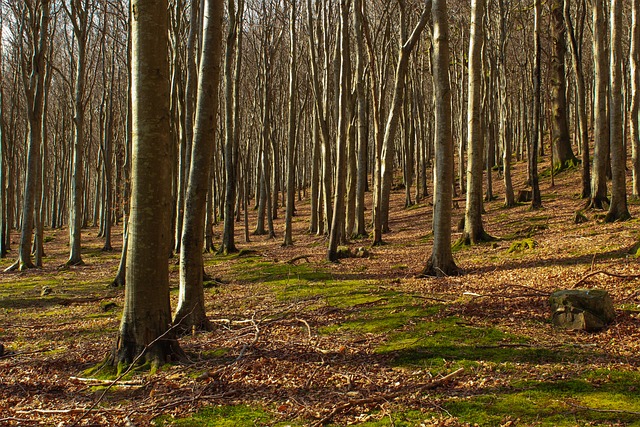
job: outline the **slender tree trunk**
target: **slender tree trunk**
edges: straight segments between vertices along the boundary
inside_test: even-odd
[[[292,233],[292,221],[294,213],[295,181],[295,169],[294,158],[296,143],[296,137],[297,129],[296,125],[297,95],[297,82],[296,78],[297,66],[297,58],[296,47],[297,43],[296,30],[296,1],[292,0],[290,11],[290,56],[289,79],[289,90],[288,131],[288,137],[286,167],[287,174],[286,189],[286,200],[285,229],[283,246],[289,246],[293,244]]]
[[[611,0],[610,13],[610,38],[611,42],[610,57],[610,69],[611,83],[609,100],[610,110],[610,144],[612,179],[611,204],[605,218],[605,222],[623,221],[631,218],[627,205],[626,182],[626,162],[627,158],[623,136],[624,132],[623,111],[624,103],[623,99],[622,48],[622,0]]]
[[[552,21],[552,31],[553,46],[551,58],[551,105],[552,131],[552,145],[554,161],[553,167],[558,171],[577,164],[577,160],[573,152],[569,135],[567,102],[566,97],[565,59],[566,53],[566,30],[563,12],[565,0],[553,0],[550,4],[550,10]]]
[[[338,129],[336,155],[337,159],[333,217],[331,224],[327,257],[328,261],[334,262],[338,260],[338,255],[337,250],[343,236],[345,215],[346,169],[346,149],[348,128],[348,111],[349,77],[349,65],[347,57],[350,55],[350,44],[348,12],[349,8],[349,0],[340,0],[340,22],[341,26],[340,41],[341,54],[340,63],[340,80],[338,106],[339,110],[338,119]]]
[[[591,184],[589,137],[588,132],[588,123],[586,102],[585,83],[581,57],[570,12],[570,0],[565,0],[564,11],[564,19],[570,44],[573,68],[576,85],[576,99],[575,112],[578,125],[579,138],[581,146],[582,180],[582,185],[581,198],[585,199],[590,197],[591,191],[590,182]]]
[[[540,37],[541,5],[539,0],[534,0],[534,53],[533,86],[533,117],[532,124],[533,128],[530,148],[529,149],[529,164],[530,184],[532,188],[532,200],[531,205],[532,209],[537,209],[542,206],[539,186],[538,169],[538,162],[540,134],[541,96],[541,54]]]
[[[449,78],[449,41],[448,18],[446,0],[433,0],[432,7],[433,29],[433,69],[435,112],[435,170],[434,209],[433,228],[434,236],[432,253],[422,274],[426,276],[444,276],[457,274],[459,271],[453,259],[451,247],[451,226],[452,192],[454,176],[451,166],[453,158],[452,122],[451,107],[451,88]]]
[[[607,180],[607,164],[609,160],[609,119],[607,107],[609,80],[608,59],[606,45],[606,25],[604,0],[594,0],[593,7],[593,26],[594,30],[593,39],[594,65],[594,98],[593,102],[594,120],[594,133],[595,145],[592,172],[590,208],[599,209],[605,209],[608,204],[606,178]]]
[[[639,121],[640,107],[640,6],[640,0],[632,0],[631,48],[630,57],[631,83],[631,90],[632,96],[630,113],[630,129],[632,152],[632,169],[633,173],[632,190],[632,196],[636,199],[640,198],[640,125]]]
[[[465,212],[464,231],[460,241],[463,244],[475,244],[492,239],[485,231],[482,223],[483,202],[483,194],[482,187],[483,175],[484,131],[482,124],[482,48],[484,36],[483,31],[483,20],[485,12],[485,0],[472,0],[471,7],[471,26],[469,50],[468,92],[467,129],[468,141],[467,145],[468,153],[467,180],[466,208]]]

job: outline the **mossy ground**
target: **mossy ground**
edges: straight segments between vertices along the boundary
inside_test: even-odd
[[[556,188],[543,187],[543,211],[529,211],[527,204],[505,210],[502,199],[486,203],[485,229],[501,241],[459,248],[453,256],[465,273],[459,277],[417,279],[431,249],[431,208],[425,200],[404,210],[404,192],[393,193],[390,232],[383,237],[387,245],[372,248],[368,259],[345,258],[337,264],[325,262],[326,238],[306,233],[308,205],[300,202],[294,228],[294,247],[282,248],[279,239],[252,236],[249,243],[236,240],[243,252],[231,255],[205,254],[205,270],[210,279],[205,290],[206,308],[215,330],[179,339],[189,361],[159,368],[154,374],[143,368],[131,371],[124,380],[141,380],[141,386],[114,385],[97,405],[105,410],[87,414],[84,420],[95,425],[122,425],[128,415],[137,425],[182,426],[304,426],[322,422],[329,426],[463,426],[467,425],[572,426],[595,425],[640,426],[640,346],[640,293],[637,279],[596,274],[580,285],[609,290],[619,312],[614,324],[602,332],[591,334],[553,330],[545,295],[561,287],[570,288],[589,272],[600,270],[625,275],[640,274],[637,260],[628,252],[638,240],[637,221],[604,225],[594,220],[595,213],[588,212],[589,223],[575,224],[571,219],[583,202],[574,197],[580,171],[570,170],[556,176]],[[118,265],[119,251],[102,253],[102,242],[88,230],[84,242],[85,266],[57,269],[67,260],[66,232],[47,230],[45,267],[38,270],[0,275],[0,339],[10,356],[0,360],[0,413],[49,425],[74,422],[80,412],[39,414],[32,409],[79,409],[94,405],[106,387],[71,379],[75,375],[104,381],[116,378],[118,369],[92,371],[114,347],[125,291],[108,286]],[[465,371],[450,382],[428,391],[422,387],[462,367]],[[174,256],[171,264],[172,306],[176,304],[178,267]],[[537,243],[525,250],[508,251],[513,244],[531,241]],[[464,215],[464,207],[454,210],[454,220]],[[11,257],[0,261],[0,267],[11,265]],[[350,247],[367,246],[367,241],[356,241]],[[282,236],[281,218],[277,223],[277,236]],[[500,193],[500,183],[496,178],[493,191]],[[629,208],[638,216],[638,203]]]

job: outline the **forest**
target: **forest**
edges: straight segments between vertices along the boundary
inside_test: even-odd
[[[640,231],[640,0],[0,0],[0,425],[104,426],[499,426],[640,426]]]

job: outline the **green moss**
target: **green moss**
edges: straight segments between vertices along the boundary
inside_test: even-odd
[[[481,394],[465,399],[451,400],[444,404],[444,409],[464,422],[481,425],[499,425],[509,419],[520,419],[519,425],[570,426],[587,424],[606,425],[640,425],[637,415],[632,413],[640,411],[640,398],[633,387],[624,382],[619,383],[610,377],[607,383],[601,384],[594,380],[603,374],[592,372],[580,378],[560,381],[525,381],[513,383],[511,387],[491,390],[485,394]],[[628,378],[637,374],[625,372],[617,372],[622,376]],[[623,412],[602,412],[602,410],[619,411]],[[572,416],[566,417],[569,412]]]
[[[537,245],[537,243],[532,239],[529,238],[518,241],[512,243],[507,251],[510,254],[516,252],[522,252],[522,251],[534,249]]]
[[[273,416],[261,409],[254,408],[247,406],[241,405],[239,406],[229,406],[207,407],[201,409],[190,417],[176,420],[173,420],[169,417],[161,417],[153,423],[157,426],[162,426],[217,427],[249,427],[273,425]],[[274,425],[284,425],[282,423]]]

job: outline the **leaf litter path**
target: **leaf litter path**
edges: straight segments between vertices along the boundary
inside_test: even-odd
[[[574,194],[580,176],[574,170],[557,177],[554,189],[543,180],[544,210],[531,212],[526,205],[506,210],[499,199],[486,204],[485,227],[489,233],[505,240],[460,250],[454,255],[464,274],[458,277],[417,279],[431,249],[431,207],[427,202],[404,210],[404,191],[393,193],[390,233],[384,236],[386,245],[374,248],[369,259],[343,259],[338,265],[324,262],[325,238],[306,233],[309,204],[299,201],[294,222],[294,247],[281,248],[282,218],[276,221],[278,239],[272,240],[253,235],[250,243],[241,243],[241,224],[237,224],[238,246],[252,250],[261,265],[280,266],[297,257],[309,270],[329,272],[332,281],[359,281],[371,287],[371,298],[360,303],[334,304],[321,292],[308,297],[281,298],[267,274],[245,281],[240,258],[219,259],[207,254],[207,273],[222,282],[207,290],[207,309],[215,330],[180,339],[190,361],[167,367],[154,375],[133,375],[103,394],[106,381],[82,377],[82,371],[99,363],[114,344],[124,292],[107,286],[117,269],[118,253],[101,253],[95,228],[84,231],[85,266],[57,270],[67,257],[66,230],[49,230],[44,269],[0,276],[0,341],[7,347],[0,361],[0,425],[147,425],[159,415],[185,417],[205,405],[248,405],[266,408],[273,422],[294,420],[311,425],[333,422],[341,424],[388,418],[392,426],[394,414],[408,410],[425,411],[423,425],[466,425],[445,409],[450,402],[512,387],[514,380],[556,381],[603,368],[637,372],[640,337],[638,261],[624,254],[638,239],[638,222],[603,224],[589,211],[590,223],[575,225],[571,217],[584,204]],[[494,354],[466,365],[444,350],[438,366],[397,362],[401,351],[382,351],[392,334],[410,329],[415,322],[434,322],[440,319],[455,319],[455,327],[477,328],[481,332],[490,327],[527,340],[498,340],[478,347],[490,352],[514,348],[516,371],[500,368],[509,364]],[[576,285],[608,289],[620,311],[614,325],[599,334],[588,334],[554,331],[548,323],[547,292]],[[443,308],[433,317],[410,318],[395,331],[369,331],[366,326],[340,329],[373,306],[386,304],[383,294],[407,296],[421,310],[437,305]],[[528,358],[528,350],[560,353],[575,347],[580,360],[562,359]],[[507,254],[510,244],[526,237],[535,241],[535,249]],[[454,210],[454,224],[465,213],[462,207]],[[640,215],[637,203],[630,206],[633,217]],[[177,266],[172,267],[172,284],[177,284]],[[39,296],[44,285],[53,290],[49,295]],[[296,284],[295,268],[291,278],[284,285]],[[495,181],[494,192],[501,196],[500,182]],[[354,241],[352,247],[368,245],[368,241]],[[114,301],[116,309],[104,305]],[[448,382],[441,379],[454,373]]]

